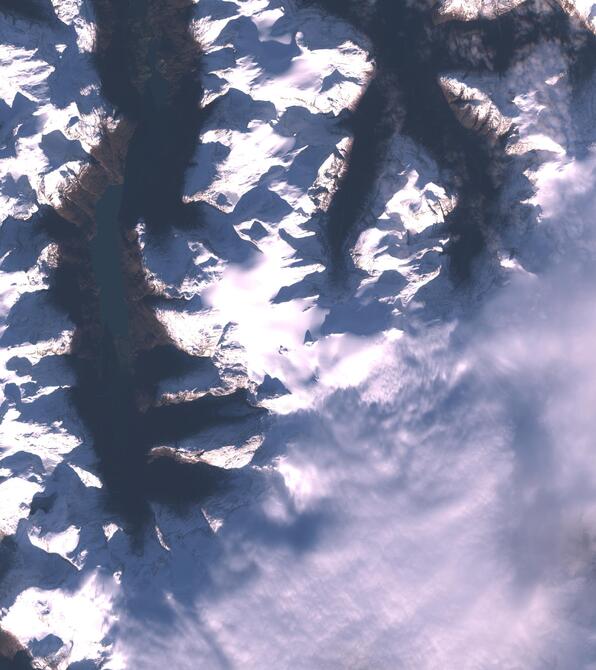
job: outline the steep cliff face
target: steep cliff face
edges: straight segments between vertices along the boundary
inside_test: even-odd
[[[167,0],[0,2],[0,234],[2,417],[0,452],[0,655],[8,667],[103,668],[360,668],[590,668],[596,653],[592,633],[596,481],[591,469],[593,324],[594,14],[589,2],[516,1]]]

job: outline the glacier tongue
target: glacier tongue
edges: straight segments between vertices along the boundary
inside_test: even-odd
[[[201,49],[202,121],[179,203],[192,222],[170,221],[161,233],[141,216],[127,236],[128,300],[150,305],[152,319],[136,323],[146,366],[137,400],[144,423],[155,433],[148,456],[164,479],[190,465],[221,473],[218,487],[193,503],[149,499],[151,519],[136,536],[113,505],[90,430],[71,399],[79,381],[71,364],[84,332],[51,296],[62,252],[36,219],[47,207],[81,232],[93,225],[95,205],[109,184],[121,184],[136,125],[103,96],[93,53],[98,44],[94,14],[111,3],[52,0],[57,20],[48,24],[12,15],[0,24],[0,245],[2,391],[0,395],[0,654],[26,649],[36,667],[71,668],[289,668],[590,668],[596,651],[593,633],[596,479],[592,472],[594,235],[592,231],[594,156],[593,73],[576,74],[593,51],[591,3],[562,2],[571,38],[527,40],[502,71],[445,71],[437,81],[456,120],[489,158],[496,195],[484,220],[486,244],[467,283],[449,275],[450,217],[465,200],[454,158],[443,163],[404,126],[399,89],[393,92],[396,108],[363,210],[354,219],[348,276],[338,283],[331,270],[327,225],[331,203],[344,182],[354,147],[353,116],[375,77],[391,85],[366,26],[384,2],[346,3],[273,0],[201,0],[172,8],[186,11],[192,36]],[[543,2],[453,2],[438,3],[435,29],[456,30],[460,23],[554,12]],[[159,416],[190,423],[192,430],[162,430]],[[475,42],[453,31],[453,50]],[[161,20],[169,6],[148,4]],[[159,352],[176,350],[164,366]],[[195,406],[206,414],[188,419]]]

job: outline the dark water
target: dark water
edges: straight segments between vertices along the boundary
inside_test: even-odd
[[[121,367],[130,368],[130,334],[128,320],[129,314],[122,263],[122,246],[120,216],[123,186],[110,186],[100,199],[95,209],[96,233],[90,243],[92,267],[99,294],[100,321],[114,342]]]
[[[199,499],[226,485],[228,473],[201,462],[189,466],[161,453],[153,459],[149,454],[152,447],[171,446],[204,428],[261,413],[242,391],[223,397],[209,396],[167,407],[155,407],[156,388],[161,379],[179,377],[206,363],[177,349],[153,311],[154,295],[145,280],[135,228],[141,220],[156,244],[176,226],[201,226],[195,211],[182,203],[183,176],[194,152],[204,114],[199,104],[202,93],[199,78],[200,52],[189,31],[192,2],[136,0],[92,0],[97,22],[97,46],[95,57],[104,95],[134,128],[126,153],[123,184],[108,187],[100,198],[87,228],[74,225],[50,212],[46,214],[45,227],[60,245],[61,259],[52,287],[55,302],[67,311],[76,326],[71,362],[78,375],[72,398],[92,437],[109,506],[126,520],[130,531],[140,530],[149,517],[148,500],[157,499],[177,504]]]
[[[304,5],[316,5],[351,22],[371,40],[377,71],[351,120],[354,141],[347,172],[329,212],[328,225],[328,241],[336,273],[342,275],[350,261],[349,250],[357,233],[355,227],[367,203],[392,134],[396,128],[430,152],[443,172],[442,180],[458,193],[459,205],[447,218],[450,241],[447,248],[452,272],[456,279],[469,279],[473,264],[485,247],[486,230],[501,225],[498,207],[500,175],[506,168],[507,158],[504,154],[503,145],[491,148],[475,133],[462,127],[453,114],[438,84],[438,76],[454,70],[470,72],[488,70],[500,75],[529,46],[543,40],[556,39],[569,46],[569,19],[557,5],[545,13],[529,3],[495,20],[434,25],[429,5],[422,2],[418,5],[402,0],[378,0],[372,15],[365,13],[360,3],[343,0],[301,0]],[[585,40],[592,44],[592,36],[586,34]],[[480,50],[472,48],[474,43],[482,45]]]
[[[0,670],[33,670],[32,659],[26,651],[20,651],[11,659],[0,657]]]
[[[155,243],[179,226],[202,226],[196,211],[182,202],[183,175],[192,158],[205,112],[200,109],[200,53],[188,31],[191,2],[160,0],[91,0],[97,19],[97,65],[104,93],[120,115],[136,126],[127,148],[123,185],[111,185],[97,202],[92,220],[81,226],[45,209],[44,228],[60,246],[60,263],[53,276],[51,292],[54,303],[64,310],[76,326],[73,349],[68,358],[77,376],[72,398],[91,436],[98,457],[107,505],[123,517],[129,530],[141,530],[150,517],[148,501],[161,500],[177,505],[215,493],[228,485],[228,475],[203,463],[191,466],[171,458],[148,456],[152,447],[169,446],[212,426],[233,425],[260,414],[243,390],[226,397],[210,396],[172,406],[155,407],[156,387],[162,379],[180,377],[209,363],[178,350],[152,312],[155,299],[138,268],[139,251],[134,229],[142,219]],[[358,4],[342,0],[316,0],[326,10],[345,17],[367,33],[374,45],[378,71],[350,121],[355,138],[347,173],[329,211],[328,241],[334,267],[345,272],[358,218],[366,206],[391,135],[396,126],[430,152],[461,195],[460,205],[448,220],[452,239],[449,252],[455,274],[466,277],[484,246],[484,229],[498,224],[500,150],[491,151],[456,121],[437,84],[437,76],[449,69],[477,70],[488,66],[470,58],[469,42],[478,33],[487,48],[487,65],[498,75],[530,44],[547,39],[569,40],[568,18],[555,6],[546,18],[521,9],[494,22],[434,27],[425,7],[415,8],[400,0],[380,0],[370,21],[358,15]],[[313,534],[301,527],[272,531],[267,519],[255,516],[249,531],[264,542],[288,541],[293,548],[307,543]],[[0,0],[0,20],[17,15],[40,21],[53,19],[49,0]],[[577,86],[591,74],[595,62],[592,36],[588,37],[573,76]],[[21,650],[12,661],[0,657],[0,668],[31,668],[30,658]],[[0,575],[16,549],[9,537],[0,544]],[[199,578],[187,571],[178,596],[194,594]],[[52,509],[56,496],[36,496],[31,511]]]
[[[97,47],[94,57],[105,97],[135,130],[127,144],[123,184],[110,186],[100,198],[90,221],[75,224],[46,209],[43,224],[60,248],[60,262],[50,287],[54,302],[68,313],[76,328],[70,361],[78,379],[71,396],[91,435],[99,461],[108,504],[138,527],[148,518],[148,500],[158,499],[180,502],[197,499],[226,485],[227,474],[203,463],[191,466],[164,456],[149,458],[152,446],[171,446],[205,428],[261,414],[242,390],[228,397],[206,397],[170,407],[155,407],[157,385],[162,379],[180,377],[205,363],[179,351],[153,313],[155,297],[144,279],[135,228],[141,220],[155,245],[177,227],[202,225],[197,212],[182,202],[183,183],[206,113],[200,109],[200,50],[188,30],[193,8],[190,0],[91,0],[97,23]],[[357,222],[373,188],[389,138],[397,127],[432,154],[461,197],[458,207],[449,217],[451,265],[456,275],[466,277],[484,244],[484,231],[498,220],[500,150],[489,150],[475,134],[458,124],[437,83],[437,76],[450,69],[474,70],[488,67],[498,74],[532,41],[566,34],[569,19],[556,9],[538,22],[530,10],[521,10],[494,22],[434,26],[426,6],[417,8],[402,0],[379,0],[372,17],[359,17],[358,4],[335,0],[317,0],[324,9],[351,20],[372,40],[378,71],[350,121],[355,138],[346,176],[330,208],[327,232],[332,266],[341,273],[346,268]],[[483,63],[475,62],[469,45],[478,34],[487,49]]]
[[[21,17],[31,21],[46,22],[58,22],[50,0],[0,0],[0,14],[7,16]]]

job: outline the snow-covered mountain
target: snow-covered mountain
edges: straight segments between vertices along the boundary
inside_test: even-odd
[[[573,0],[0,0],[0,370],[0,667],[90,670],[181,668],[236,669],[523,670],[596,668],[594,560],[596,556],[596,476],[594,450],[595,200],[596,3]]]

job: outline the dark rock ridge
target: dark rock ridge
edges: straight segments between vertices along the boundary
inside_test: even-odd
[[[12,634],[0,628],[0,670],[32,670],[31,657],[27,651]]]

